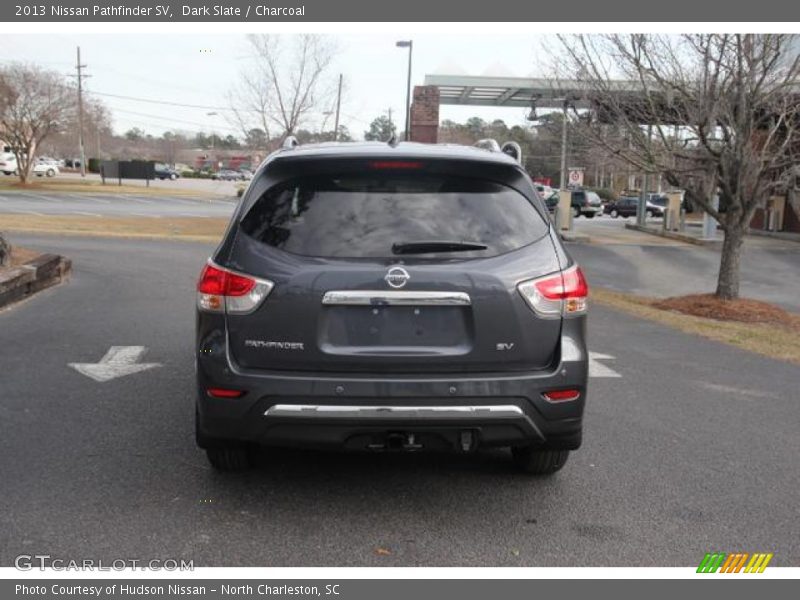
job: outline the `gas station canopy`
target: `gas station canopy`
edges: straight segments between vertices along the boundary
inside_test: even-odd
[[[425,75],[425,85],[438,87],[440,95],[440,104],[456,105],[530,107],[534,101],[537,108],[562,108],[566,99],[576,108],[589,108],[589,103],[585,98],[585,88],[582,82],[539,78],[475,76],[457,75]],[[617,91],[625,95],[642,91],[641,85],[633,81],[618,81],[614,86]]]

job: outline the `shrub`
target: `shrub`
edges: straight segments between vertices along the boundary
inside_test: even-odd
[[[591,188],[591,191],[595,192],[602,200],[607,201],[615,201],[615,195],[612,190],[605,188]]]

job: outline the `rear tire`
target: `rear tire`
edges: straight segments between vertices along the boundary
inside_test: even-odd
[[[591,219],[595,217],[595,213],[586,213],[585,217]]]
[[[555,450],[541,449],[533,447],[515,447],[511,449],[514,462],[520,470],[528,474],[541,475],[549,475],[558,471],[563,467],[567,460],[570,452],[567,450]]]
[[[610,212],[610,216],[615,219],[619,217],[619,214],[617,210],[615,209],[614,209]]]
[[[55,172],[53,169],[49,169],[46,171],[46,175],[47,177],[51,177],[55,176]]]
[[[205,450],[208,459],[213,468],[222,472],[234,472],[246,470],[252,466],[252,452],[246,443],[219,439],[210,437],[203,433],[200,427],[199,413],[196,409],[195,424],[195,433],[196,443],[198,447]]]
[[[233,443],[219,443],[206,448],[207,458],[214,469],[224,472],[239,472],[249,469],[252,465],[251,454],[246,445]]]

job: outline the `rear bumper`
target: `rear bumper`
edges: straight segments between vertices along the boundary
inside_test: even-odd
[[[392,436],[402,436],[404,448],[408,441],[425,449],[472,449],[479,446],[511,446],[537,444],[549,448],[573,449],[580,446],[588,370],[588,357],[584,342],[585,317],[564,321],[558,363],[547,370],[533,372],[422,374],[342,374],[299,372],[244,371],[231,362],[224,344],[214,347],[213,338],[199,339],[197,363],[198,397],[198,429],[201,445],[210,445],[216,440],[239,440],[268,445],[362,449],[391,447]],[[560,389],[578,389],[581,395],[575,400],[553,403],[544,398],[543,392]],[[246,393],[240,398],[215,398],[205,392],[210,386],[242,390]]]

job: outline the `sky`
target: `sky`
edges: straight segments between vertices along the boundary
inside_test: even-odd
[[[227,96],[252,58],[245,35],[143,34],[36,34],[4,35],[2,62],[18,61],[34,63],[69,75],[75,73],[76,47],[81,46],[81,62],[87,65],[85,89],[106,104],[112,112],[114,130],[119,134],[137,126],[154,136],[168,130],[240,135],[240,131],[222,109],[231,106]],[[342,72],[345,86],[340,119],[356,139],[361,138],[373,118],[391,109],[399,130],[403,130],[406,90],[407,50],[395,47],[395,40],[410,38],[400,30],[396,36],[359,34],[331,35],[340,49],[330,70],[332,82]],[[494,75],[499,76],[543,76],[547,74],[541,35],[481,35],[477,44],[475,35],[418,35],[411,36],[414,44],[412,76],[412,86],[422,84],[426,74]],[[475,115],[488,121],[499,118],[510,124],[525,124],[525,109],[464,106],[441,106],[440,118],[462,122]],[[196,105],[207,109],[112,97],[108,94],[185,105]],[[323,118],[323,107],[306,126],[313,130]]]

